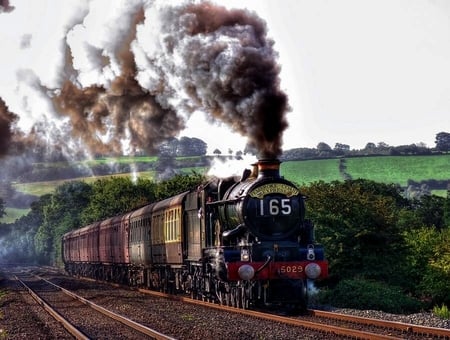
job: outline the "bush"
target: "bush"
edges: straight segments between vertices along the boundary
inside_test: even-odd
[[[450,228],[446,228],[439,231],[435,228],[425,228],[410,230],[404,233],[404,237],[408,248],[408,255],[405,262],[408,263],[412,277],[411,281],[416,283],[414,294],[418,296],[422,296],[426,298],[434,304],[444,304],[449,305],[450,301],[450,287],[448,283],[450,279]]]
[[[441,307],[435,306],[433,309],[433,313],[437,316],[444,319],[450,319],[450,311],[447,306],[443,304]]]
[[[389,286],[383,283],[373,281],[369,281],[361,279],[345,280],[338,283],[335,288],[327,291],[321,292],[320,297],[321,304],[329,304],[334,307],[379,310],[386,312],[395,313],[409,313],[421,311],[422,306],[421,302],[404,294],[400,288]]]

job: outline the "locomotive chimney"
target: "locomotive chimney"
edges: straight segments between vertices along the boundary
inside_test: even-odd
[[[271,177],[272,178],[279,178],[280,176],[280,166],[281,162],[277,159],[261,159],[257,161],[258,175],[258,179]]]

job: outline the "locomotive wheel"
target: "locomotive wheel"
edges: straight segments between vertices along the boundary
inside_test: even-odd
[[[201,290],[202,284],[201,279],[198,275],[194,275],[193,280],[192,294],[192,298],[195,299],[200,300],[201,298]]]
[[[246,290],[245,287],[242,287],[240,288],[241,292],[241,304],[243,309],[248,309],[249,306],[248,305],[249,301],[246,294]]]
[[[231,290],[229,289],[226,294],[226,302],[227,306],[232,306],[232,297]]]
[[[228,282],[224,284],[222,295],[223,293],[223,304],[227,306],[232,306],[232,301],[231,288]]]
[[[241,287],[233,286],[231,289],[231,301],[232,307],[241,308],[243,308],[243,296]]]
[[[238,287],[238,296],[239,300],[238,307],[240,308],[244,308],[245,310],[245,292],[243,288],[244,287]]]
[[[198,284],[197,279],[195,276],[192,281],[192,285],[190,291],[190,295],[192,299],[198,299]]]
[[[216,295],[219,301],[218,301],[220,305],[225,305],[226,301],[226,289],[224,285],[218,281],[216,281]]]
[[[304,280],[300,282],[300,299],[297,303],[287,304],[285,307],[286,312],[292,315],[296,315],[303,314],[307,311],[308,301],[308,293],[307,282],[308,281]]]
[[[232,307],[236,307],[236,289],[235,287],[231,287],[230,292],[230,299],[231,305]]]
[[[195,276],[192,282],[192,286],[190,292],[192,300],[193,299],[199,299],[199,295],[198,290],[199,285],[198,281],[196,277]]]
[[[227,291],[225,291],[221,293],[222,297],[222,304],[226,306],[230,306],[230,293]]]

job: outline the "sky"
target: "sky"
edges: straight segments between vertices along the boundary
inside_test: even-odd
[[[343,0],[337,1],[315,0],[228,0],[215,3],[232,8],[247,8],[266,21],[268,38],[273,39],[280,69],[280,89],[287,93],[290,109],[286,116],[289,126],[283,133],[283,150],[298,147],[316,147],[320,141],[334,147],[335,143],[347,144],[353,149],[363,148],[368,142],[398,145],[422,143],[434,148],[436,133],[450,130],[450,2],[446,0]],[[89,30],[69,34],[86,34],[86,40],[95,35],[98,44],[111,38],[107,34],[117,34],[123,8],[114,1],[50,1],[10,0],[7,9],[0,12],[0,40],[2,48],[0,55],[0,95],[11,110],[20,117],[18,125],[25,130],[35,121],[47,116],[49,106],[39,85],[54,89],[58,87],[64,56],[60,47],[68,28],[73,27],[82,17]],[[209,124],[202,112],[195,111],[179,136],[198,137],[208,143],[210,153],[217,148],[223,152],[243,150],[247,139],[234,132],[225,124]],[[99,77],[93,68],[83,68],[83,54],[73,65],[83,70],[83,81],[89,83],[90,77]],[[106,8],[86,16],[86,6]]]

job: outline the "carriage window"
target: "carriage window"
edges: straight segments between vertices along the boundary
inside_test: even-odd
[[[170,227],[171,235],[170,240],[173,241],[174,239],[174,212],[172,209],[171,214]]]
[[[181,234],[180,236],[181,230],[181,216],[180,218],[181,213],[181,209],[177,209],[177,216],[176,218],[177,222],[176,235],[176,239],[179,241],[181,241]]]
[[[163,243],[164,237],[164,214],[153,215],[152,239],[152,243]]]
[[[164,228],[162,229],[164,232],[163,236],[165,241],[172,242],[181,240],[181,212],[180,208],[177,208],[164,212],[165,219],[166,220],[162,221]],[[153,228],[152,231],[156,229]]]

